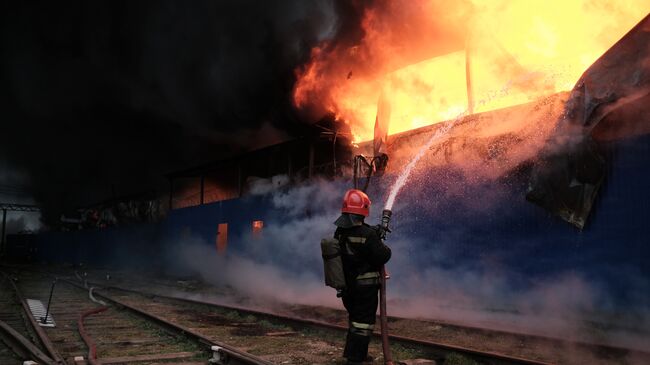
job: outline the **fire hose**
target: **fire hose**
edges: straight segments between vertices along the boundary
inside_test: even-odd
[[[99,365],[99,362],[97,360],[97,352],[96,345],[92,338],[88,335],[85,329],[84,322],[85,318],[91,315],[100,313],[104,312],[109,309],[103,301],[96,300],[93,295],[92,292],[94,288],[91,287],[89,291],[89,296],[92,301],[104,306],[96,308],[85,312],[80,315],[78,321],[78,330],[83,340],[86,344],[88,348],[88,362],[92,365]]]
[[[382,266],[380,277],[380,322],[382,343],[382,347],[384,358],[384,364],[389,365],[393,365],[392,354],[389,343],[388,334],[387,316],[386,303],[386,281],[389,277],[385,268],[385,266]]]
[[[392,354],[390,347],[388,336],[387,314],[386,303],[386,280],[390,278],[384,265],[382,266],[380,276],[380,322],[382,343],[382,347],[384,358],[384,365],[393,365]],[[389,224],[392,213],[392,211],[388,209],[383,209],[381,223],[379,227],[380,237],[383,241],[386,237],[386,233],[391,231],[389,228]]]
[[[88,362],[92,365],[99,365],[99,362],[97,362],[97,354],[96,345],[92,338],[86,333],[83,321],[88,316],[106,311],[109,307],[99,307],[85,312],[80,315],[78,321],[78,329],[81,336],[84,341],[89,349],[88,354]]]

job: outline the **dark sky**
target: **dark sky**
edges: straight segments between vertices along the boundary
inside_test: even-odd
[[[110,196],[112,185],[121,195],[163,186],[162,174],[305,133],[310,127],[292,107],[290,96],[294,80],[294,68],[308,59],[310,48],[323,39],[358,36],[358,17],[365,2],[288,0],[270,1],[245,0],[219,1],[123,1],[13,1],[0,4],[0,82],[1,87],[0,124],[0,184],[9,177],[29,191],[36,202],[43,205],[45,222],[56,220],[63,210],[105,199]]]

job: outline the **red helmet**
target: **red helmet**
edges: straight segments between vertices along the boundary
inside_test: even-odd
[[[343,200],[342,209],[342,213],[349,213],[362,215],[366,218],[369,214],[369,210],[371,202],[368,196],[362,191],[355,189],[349,189],[345,194]]]

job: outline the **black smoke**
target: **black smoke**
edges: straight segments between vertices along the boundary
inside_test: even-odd
[[[297,66],[308,60],[311,47],[328,38],[359,37],[358,19],[365,4],[359,1],[353,6],[344,1],[290,0],[268,1],[241,0],[221,1],[112,1],[4,2],[0,9],[0,101],[0,159],[10,166],[27,174],[27,188],[44,210],[43,220],[46,224],[57,220],[61,212],[109,198],[112,194],[123,195],[152,189],[165,190],[163,174],[311,132],[292,105],[291,94]]]

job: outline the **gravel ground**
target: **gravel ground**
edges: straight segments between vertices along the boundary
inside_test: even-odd
[[[599,350],[578,344],[483,329],[469,328],[439,321],[424,319],[403,319],[391,318],[389,323],[392,334],[466,347],[482,351],[497,352],[513,356],[559,364],[645,364],[650,362],[648,357],[639,358],[625,353]],[[127,271],[101,270],[86,270],[89,280],[107,285],[114,285],[161,294],[245,306],[259,310],[346,325],[347,321],[345,312],[340,309],[318,306],[295,305],[268,300],[261,301],[246,297],[227,287],[218,287],[196,280],[180,280],[143,273],[135,274]],[[314,342],[312,347],[316,353],[331,355],[334,364],[341,351],[342,343],[333,341]],[[377,341],[373,341],[372,353],[380,354],[381,350]],[[403,349],[401,356],[409,356],[409,349]],[[272,340],[260,346],[276,346]],[[69,275],[71,268],[58,268]],[[276,344],[280,347],[285,340]],[[107,280],[107,273],[111,278]],[[293,363],[307,363],[298,361]]]

